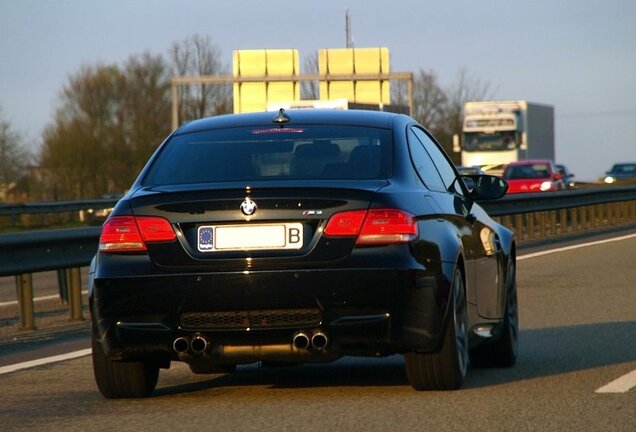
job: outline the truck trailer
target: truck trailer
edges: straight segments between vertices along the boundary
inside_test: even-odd
[[[555,156],[554,139],[554,106],[523,101],[477,101],[465,103],[462,135],[461,140],[454,140],[454,152],[461,152],[461,165],[466,166],[478,166],[484,170],[495,174],[503,170],[506,164],[511,162],[532,159],[548,159],[554,161]]]

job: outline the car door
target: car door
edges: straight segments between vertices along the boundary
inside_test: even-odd
[[[496,250],[496,233],[484,223],[481,209],[475,209],[473,201],[466,196],[461,179],[457,174],[448,158],[427,132],[418,127],[411,127],[411,133],[417,140],[425,152],[430,158],[438,175],[432,175],[430,166],[426,168],[427,172],[422,173],[428,188],[431,189],[442,212],[455,227],[461,240],[464,254],[466,275],[467,299],[468,303],[477,303],[479,312],[485,316],[496,316],[500,314],[498,289],[498,266]],[[412,152],[421,152],[416,145],[412,145]],[[426,155],[422,154],[423,160]]]

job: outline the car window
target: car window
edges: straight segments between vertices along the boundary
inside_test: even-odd
[[[542,164],[528,164],[526,165],[512,165],[508,166],[504,173],[504,179],[545,179],[550,178],[550,169],[548,165]]]
[[[457,180],[457,175],[452,165],[437,144],[430,138],[428,134],[421,129],[416,127],[410,129],[422,144],[434,163],[445,186],[445,190],[454,193],[461,195],[464,195],[459,182]]]
[[[433,161],[421,142],[415,135],[412,129],[409,129],[408,140],[412,161],[417,172],[420,178],[427,188],[434,191],[443,192],[447,192],[447,189]]]
[[[391,132],[387,129],[363,127],[337,126],[300,125],[293,128],[240,128],[206,131],[175,136],[164,146],[150,167],[143,180],[145,186],[253,180],[281,180],[288,179],[311,180],[326,180],[383,179],[390,176],[393,158]]]

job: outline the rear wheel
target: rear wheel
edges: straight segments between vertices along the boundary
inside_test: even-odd
[[[92,338],[92,354],[94,375],[99,390],[104,397],[109,398],[140,398],[149,396],[153,391],[156,385],[158,378],[159,366],[147,361],[134,361],[126,362],[112,361],[105,355],[101,346],[93,333]]]
[[[516,280],[514,257],[510,257],[508,264],[506,286],[506,306],[505,315],[499,339],[491,343],[484,344],[470,351],[470,356],[471,364],[478,367],[512,367],[516,362],[518,350],[518,341],[519,325]]]
[[[442,348],[438,353],[405,353],[405,368],[408,381],[415,390],[451,390],[458,389],[463,383],[467,373],[469,357],[468,352],[467,317],[464,282],[460,269],[456,269],[453,277],[450,310],[447,320]]]

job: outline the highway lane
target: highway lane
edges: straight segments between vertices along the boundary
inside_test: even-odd
[[[518,273],[521,331],[521,346],[518,365],[510,369],[471,369],[465,388],[455,392],[415,392],[407,385],[401,356],[379,359],[346,359],[327,365],[266,369],[253,366],[241,367],[232,375],[192,375],[187,367],[177,364],[167,371],[162,370],[156,396],[143,400],[111,401],[103,399],[95,389],[89,356],[0,375],[0,422],[3,430],[136,430],[144,428],[167,430],[178,428],[209,430],[411,430],[539,431],[552,430],[636,431],[636,388],[620,393],[599,394],[594,391],[613,380],[636,370],[636,237],[619,241],[519,260]]]

